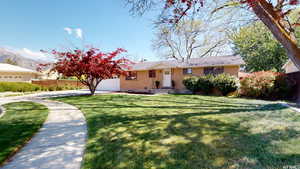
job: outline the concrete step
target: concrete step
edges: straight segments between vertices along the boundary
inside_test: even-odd
[[[176,91],[173,89],[151,89],[151,93],[158,94],[166,94],[173,93]]]

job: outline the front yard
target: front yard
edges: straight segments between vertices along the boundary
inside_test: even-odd
[[[198,96],[188,95],[165,95],[153,96],[131,95],[112,95],[87,96],[60,98],[56,99],[76,106],[84,112],[88,123],[88,140],[84,158],[83,169],[141,169],[145,168],[149,169],[164,168],[174,169],[229,168],[233,169],[240,168],[262,169],[266,168],[271,169],[289,167],[300,167],[300,114],[293,111],[276,103],[242,99],[233,99],[221,97]]]
[[[47,117],[48,113],[48,109],[43,105],[31,102],[17,102],[15,103],[11,103],[4,105],[6,112],[3,117],[0,118],[0,166],[10,157],[13,155],[29,141],[33,136],[42,126]]]

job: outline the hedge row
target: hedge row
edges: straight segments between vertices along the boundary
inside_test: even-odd
[[[198,77],[191,77],[184,79],[183,83],[186,87],[186,88],[190,90],[194,93],[198,92],[202,92],[205,94],[211,94],[213,91],[213,89],[218,89],[223,95],[227,95],[232,92],[237,90],[240,85],[238,92],[239,96],[260,99],[276,100],[281,99],[289,99],[292,95],[293,89],[297,83],[293,79],[289,78],[286,74],[277,72],[267,71],[262,71],[260,72],[256,72],[252,73],[240,80],[239,84],[238,81],[235,77],[225,74],[215,75],[217,76],[210,75]]]
[[[42,87],[38,85],[30,84],[32,83],[18,82],[0,82],[0,92],[24,92],[41,91],[53,91],[66,90],[70,90],[77,89],[74,87],[67,87],[69,86],[63,87]]]
[[[283,73],[274,72],[270,71],[263,71],[259,72],[256,72],[251,74],[244,78],[240,81],[241,86],[240,89],[240,95],[242,96],[254,98],[271,99],[271,100],[280,99],[289,99],[289,96],[291,96],[292,89],[296,83],[293,79],[288,78],[288,76]]]
[[[202,92],[206,94],[211,94],[213,91],[213,89],[216,89],[220,91],[224,96],[227,95],[232,92],[236,91],[238,88],[238,86],[237,79],[233,76],[226,74],[220,74],[215,76],[213,75],[209,75],[197,77],[189,77],[184,79],[183,82],[186,88],[194,93],[197,92]]]

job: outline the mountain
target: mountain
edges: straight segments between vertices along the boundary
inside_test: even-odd
[[[4,63],[8,60],[10,60],[12,62],[16,63],[16,65],[22,67],[27,68],[35,71],[39,64],[43,63],[43,61],[30,59],[31,58],[27,58],[15,52],[4,48],[0,48],[0,63]]]

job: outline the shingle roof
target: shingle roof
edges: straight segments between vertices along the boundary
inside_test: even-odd
[[[2,63],[0,63],[0,72],[15,72],[30,73],[39,73],[33,70],[28,69],[21,67],[13,65]]]
[[[132,65],[130,70],[144,70],[155,69],[174,68],[194,67],[201,67],[220,66],[239,65],[245,64],[245,63],[242,58],[238,55],[229,55],[227,56],[211,56],[199,58],[193,58],[191,59],[187,62],[181,62],[174,60],[166,61],[146,62],[142,62],[136,63]]]

